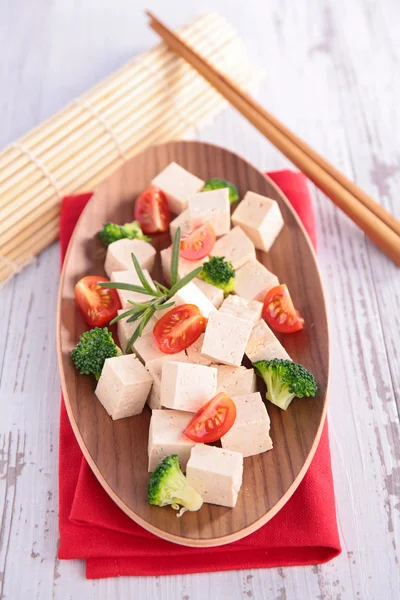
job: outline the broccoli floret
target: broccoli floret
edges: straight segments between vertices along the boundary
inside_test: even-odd
[[[71,353],[72,360],[77,370],[82,374],[88,375],[93,374],[99,380],[103,366],[106,359],[118,356],[122,354],[121,350],[114,342],[111,332],[106,328],[94,328],[82,334],[77,345]]]
[[[183,506],[177,516],[181,516],[185,511],[196,511],[200,509],[203,503],[201,495],[192,487],[188,483],[186,478],[182,472],[179,463],[178,456],[174,454],[166,457],[156,468],[151,475],[148,486],[148,500],[150,504],[160,506],[172,505],[175,510],[179,510],[179,505]]]
[[[267,391],[266,396],[268,400],[284,410],[286,410],[295,396],[300,398],[305,397],[313,397],[316,395],[318,388],[314,377],[306,368],[301,365],[289,360],[275,359],[269,361],[265,360],[258,361],[252,364],[258,373],[263,379],[267,387]]]
[[[127,223],[123,225],[120,225],[109,222],[103,225],[103,230],[99,231],[99,236],[104,245],[106,246],[118,240],[123,238],[143,240],[150,243],[151,239],[143,233],[138,221],[134,221],[131,223]]]
[[[202,191],[207,191],[224,188],[229,188],[229,200],[231,204],[239,200],[239,193],[237,187],[228,181],[217,178],[210,178],[205,184]]]
[[[224,291],[224,295],[226,296],[233,291],[235,282],[235,271],[230,261],[226,261],[224,257],[216,256],[211,258],[203,264],[202,270],[199,274],[198,277],[208,283],[220,288]]]

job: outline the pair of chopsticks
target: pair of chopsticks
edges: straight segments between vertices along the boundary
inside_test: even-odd
[[[372,241],[400,267],[400,222],[383,207],[376,202],[368,195],[279,121],[229,78],[213,66],[177,35],[157,19],[151,12],[147,11],[150,21],[149,25],[165,42],[169,47],[187,61],[276,147],[340,208],[359,226]]]

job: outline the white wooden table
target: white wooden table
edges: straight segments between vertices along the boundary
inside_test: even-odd
[[[399,599],[400,461],[399,409],[400,395],[400,273],[350,221],[313,188],[319,235],[319,257],[326,288],[332,334],[332,382],[329,412],[333,466],[343,553],[338,559],[324,566],[231,572],[159,578],[126,578],[87,582],[82,561],[57,561],[57,466],[59,391],[55,344],[56,299],[59,279],[59,249],[56,243],[0,292],[0,599],[50,599],[133,598],[173,600],[268,599]],[[399,0],[299,0],[295,2],[247,0],[206,0],[200,10],[219,10],[233,22],[246,42],[255,61],[267,69],[258,97],[271,111],[400,218],[400,77]],[[148,6],[172,25],[182,24],[198,14],[200,2],[179,0],[100,0],[72,1],[68,0],[0,1],[0,148],[22,134],[137,53],[153,45],[156,36],[146,28],[143,9]],[[263,169],[288,167],[287,161],[231,109],[200,134],[202,139],[215,142],[237,151]]]

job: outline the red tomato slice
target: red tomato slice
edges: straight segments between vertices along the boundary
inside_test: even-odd
[[[169,212],[167,199],[163,191],[155,186],[151,186],[140,194],[135,203],[134,214],[134,218],[139,222],[144,233],[149,234],[168,231],[170,221],[170,212]]]
[[[304,325],[304,320],[294,306],[289,292],[287,286],[283,284],[272,288],[267,294],[264,300],[264,304],[262,316],[271,327],[276,330],[283,333],[292,333],[302,330]]]
[[[199,227],[182,236],[180,248],[180,256],[185,259],[191,261],[197,261],[209,255],[216,241],[216,236],[212,226],[208,223],[207,223]]]
[[[195,442],[207,443],[217,441],[230,430],[236,419],[236,407],[232,399],[224,393],[221,392],[199,409],[185,430],[184,435]]]
[[[75,287],[75,296],[76,302],[81,313],[87,323],[91,327],[102,327],[109,323],[117,314],[117,310],[121,309],[121,304],[116,290],[100,287],[97,283],[110,282],[107,278],[99,276],[87,276],[79,280]]]
[[[174,354],[179,352],[192,345],[204,331],[206,326],[206,320],[196,305],[188,304],[182,304],[184,305],[175,306],[159,319],[153,329],[153,337],[158,348],[163,352],[167,354]]]

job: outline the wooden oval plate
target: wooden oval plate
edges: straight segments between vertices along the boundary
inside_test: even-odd
[[[149,148],[123,165],[98,188],[80,218],[70,244],[61,278],[58,313],[58,352],[63,392],[70,421],[84,456],[104,489],[125,513],[144,528],[165,539],[188,546],[209,547],[228,543],[242,538],[262,526],[282,508],[296,489],[310,464],[320,437],[326,412],[329,369],[329,342],[326,309],[322,285],[315,254],[304,228],[285,197],[269,178],[240,157],[225,149],[204,143],[178,141]],[[272,451],[244,459],[244,479],[236,507],[232,509],[206,504],[197,513],[188,513],[177,519],[174,509],[150,506],[147,502],[147,447],[150,412],[147,406],[141,415],[115,421],[110,418],[94,394],[95,382],[91,377],[78,375],[69,356],[80,335],[87,327],[77,309],[74,300],[74,284],[86,274],[103,275],[105,251],[96,235],[106,221],[121,223],[132,221],[134,199],[168,163],[175,161],[204,180],[215,176],[234,182],[238,187],[242,198],[248,189],[277,200],[286,223],[269,254],[259,253],[258,258],[284,282],[288,284],[292,295],[306,322],[305,331],[283,337],[284,345],[293,359],[312,371],[320,388],[315,399],[295,399],[286,412],[267,402],[271,423]],[[171,243],[166,233],[155,240],[155,245],[159,250]],[[158,256],[153,276],[160,281],[161,268]]]

